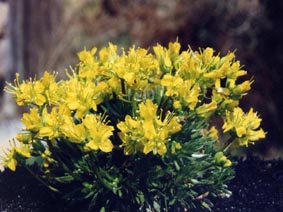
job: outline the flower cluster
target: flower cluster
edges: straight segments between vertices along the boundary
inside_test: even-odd
[[[126,51],[112,44],[98,51],[94,48],[88,51],[84,50],[78,53],[79,62],[75,68],[67,72],[67,80],[56,81],[57,73],[52,74],[45,72],[42,78],[20,81],[18,74],[13,85],[9,83],[5,90],[13,95],[18,105],[28,107],[30,111],[23,114],[22,121],[25,127],[16,137],[15,144],[3,160],[4,166],[13,170],[23,161],[35,161],[48,170],[57,167],[66,168],[66,158],[70,157],[70,166],[66,173],[74,173],[73,168],[74,163],[78,162],[80,169],[75,172],[79,175],[82,171],[82,164],[87,160],[96,161],[94,167],[100,164],[103,168],[94,168],[94,175],[99,173],[106,177],[94,177],[94,179],[100,179],[105,188],[111,188],[113,193],[117,194],[117,188],[113,188],[108,181],[112,179],[108,172],[118,169],[125,169],[121,172],[114,172],[113,182],[116,186],[121,173],[126,173],[130,168],[135,169],[134,162],[144,160],[153,156],[160,158],[164,162],[152,163],[152,173],[161,168],[160,163],[166,166],[171,163],[175,170],[182,171],[184,177],[195,172],[187,173],[186,169],[182,170],[178,164],[182,162],[184,167],[189,167],[192,161],[206,159],[222,169],[215,168],[211,173],[215,173],[232,165],[231,161],[224,155],[227,146],[245,146],[265,137],[265,133],[260,127],[261,120],[252,108],[248,113],[244,113],[239,106],[239,101],[251,88],[252,80],[241,80],[247,73],[235,59],[235,54],[230,52],[224,56],[217,55],[211,47],[197,51],[190,50],[182,51],[179,42],[169,43],[168,48],[158,45],[154,46],[152,51],[146,49],[133,47]],[[223,121],[223,126],[212,126],[213,118],[219,116]],[[164,168],[164,179],[172,178],[173,168],[168,169]],[[181,183],[184,189],[192,189],[191,184],[185,179]],[[108,159],[113,152],[113,157],[120,154],[119,160],[126,158],[123,162]],[[218,133],[228,135],[222,137],[228,140],[219,140]],[[71,174],[68,179],[80,179],[80,175],[75,177]],[[168,188],[168,192],[177,197],[172,188]],[[209,171],[206,167],[207,162],[203,162],[203,171]],[[86,162],[86,172],[89,172],[90,162]],[[72,159],[74,152],[79,154],[76,160]],[[166,158],[175,154],[179,156],[174,159]],[[130,193],[121,189],[119,195]],[[200,136],[204,137],[211,142],[203,141]],[[68,157],[67,149],[72,149]],[[152,177],[153,186],[157,186]],[[187,160],[187,156],[194,159]],[[130,188],[137,188],[136,184]],[[127,181],[123,179],[121,183]]]
[[[262,129],[258,129],[260,125],[261,119],[256,115],[258,114],[254,113],[252,107],[250,110],[247,114],[244,113],[241,108],[237,107],[232,111],[226,111],[226,115],[224,119],[224,121],[225,121],[223,126],[224,132],[231,131],[231,133],[234,133],[236,138],[236,142],[241,146],[248,146],[249,143],[253,143],[257,140],[265,137],[265,133]]]
[[[153,104],[151,100],[147,100],[143,105],[143,103],[139,105],[139,111],[140,117],[136,119],[131,118],[129,115],[126,115],[124,122],[120,122],[117,127],[120,131],[120,137],[123,143],[122,146],[124,146],[124,151],[126,155],[130,154],[134,154],[138,151],[141,151],[148,155],[149,152],[158,153],[159,155],[163,155],[167,152],[166,143],[172,135],[181,130],[181,125],[176,117],[173,117],[171,113],[167,114],[162,122],[161,117],[157,117],[156,113],[157,111],[157,105]]]
[[[117,139],[121,141],[117,148],[122,147],[126,155],[135,153],[139,151],[146,154],[150,152],[161,155],[165,154],[167,150],[166,143],[172,141],[171,137],[182,129],[182,122],[180,117],[193,112],[206,119],[210,119],[214,115],[219,115],[224,119],[223,133],[231,132],[239,145],[246,145],[266,136],[262,129],[257,130],[261,120],[252,109],[246,114],[238,107],[239,101],[247,92],[250,88],[252,81],[248,80],[237,84],[239,77],[246,75],[246,71],[242,70],[239,62],[235,60],[234,53],[229,53],[223,57],[214,54],[213,49],[207,48],[197,52],[191,50],[181,51],[179,42],[169,43],[168,49],[159,45],[153,47],[153,54],[144,49],[133,47],[119,55],[116,46],[111,44],[96,54],[97,48],[88,51],[84,50],[78,54],[80,61],[76,69],[67,74],[70,80],[55,82],[56,74],[45,73],[40,80],[32,79],[20,83],[18,74],[14,85],[9,84],[6,90],[14,95],[18,105],[30,107],[30,112],[24,114],[22,119],[25,129],[17,136],[17,140],[31,149],[34,142],[44,140],[55,140],[62,137],[83,146],[87,150],[99,150],[110,153],[117,143],[110,139]],[[115,98],[123,102],[129,102],[132,106],[128,114],[113,127],[108,119],[108,112],[104,102],[108,102]],[[119,138],[112,137],[115,129],[120,129]],[[170,101],[173,107],[162,107]]]

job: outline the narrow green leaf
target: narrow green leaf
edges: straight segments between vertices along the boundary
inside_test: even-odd
[[[102,207],[99,212],[105,212],[105,208],[103,207]]]
[[[74,180],[74,178],[72,176],[68,175],[65,176],[57,177],[56,176],[55,180],[60,183],[68,183]]]

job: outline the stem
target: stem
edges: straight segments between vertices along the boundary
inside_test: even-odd
[[[68,163],[67,165],[62,159],[60,155],[56,150],[56,147],[55,149],[49,140],[47,143],[49,148],[52,153],[56,158],[56,160],[63,169],[66,172],[75,179],[80,179],[80,176],[76,174],[75,175],[73,171],[70,167],[69,169]],[[57,142],[59,142],[58,140]],[[64,140],[63,142],[65,142]]]
[[[223,149],[223,152],[225,152],[231,147],[235,140],[235,138],[231,137],[227,140],[228,145]]]
[[[37,180],[45,186],[51,190],[58,193],[61,193],[59,190],[54,187],[50,185],[49,185],[45,182],[32,171],[27,166],[26,168],[31,175],[37,179],[35,180]]]
[[[125,95],[126,94],[125,83],[124,79],[121,79],[121,86],[122,94]]]

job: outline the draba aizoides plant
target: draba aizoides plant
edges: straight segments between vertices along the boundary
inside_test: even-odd
[[[133,47],[126,51],[112,44],[98,52],[96,48],[81,51],[78,55],[80,61],[76,67],[67,72],[67,80],[56,81],[56,73],[45,72],[42,78],[20,81],[17,74],[14,84],[8,83],[5,90],[13,95],[18,105],[30,109],[22,117],[22,122],[25,127],[14,140],[3,161],[5,167],[15,171],[17,166],[23,166],[28,168],[51,189],[62,194],[68,202],[83,202],[90,211],[183,211],[195,208],[212,208],[210,198],[228,196],[230,192],[225,184],[234,177],[232,163],[227,156],[227,147],[247,146],[265,137],[265,132],[260,127],[261,118],[251,108],[246,114],[239,106],[239,101],[250,89],[252,81],[238,79],[247,74],[236,59],[233,52],[222,57],[214,54],[214,50],[210,48],[194,51],[190,49],[182,52],[179,42],[169,43],[168,48],[158,45],[154,46],[152,52],[146,49]],[[216,117],[221,126],[213,126]]]

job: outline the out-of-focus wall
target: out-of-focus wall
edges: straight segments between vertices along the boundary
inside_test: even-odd
[[[8,66],[8,63],[9,57],[6,53],[8,43],[7,34],[8,15],[9,8],[7,3],[0,2],[0,45],[0,95],[2,95],[2,91],[4,86],[5,76],[4,78],[5,73],[3,73],[7,70]]]

